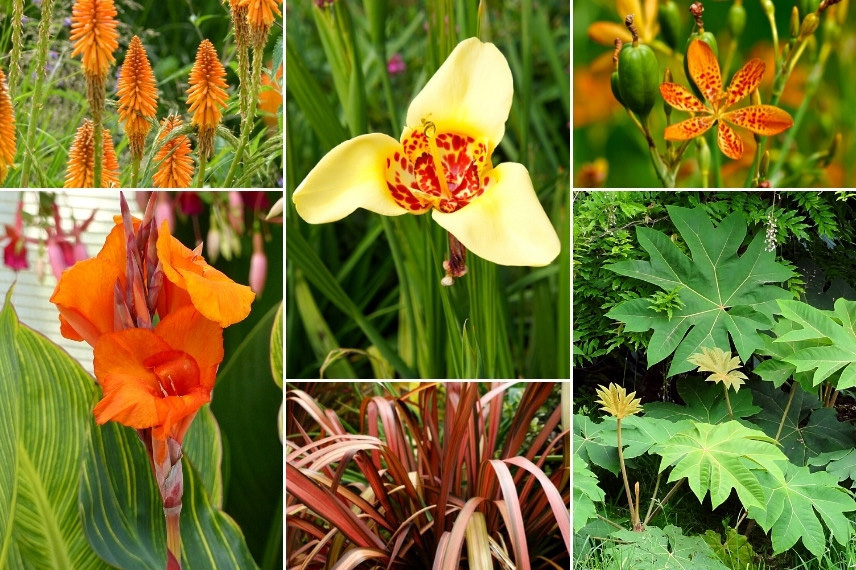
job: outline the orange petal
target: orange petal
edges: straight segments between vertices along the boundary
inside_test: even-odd
[[[106,261],[100,256],[79,262],[63,273],[50,300],[58,309],[66,327],[60,327],[63,335],[73,340],[81,338],[91,345],[95,345],[101,335],[114,330],[114,301],[113,292],[116,281],[124,282],[124,270]],[[71,336],[68,329],[72,329],[77,333]]]
[[[158,336],[171,346],[178,347],[193,358],[198,366],[200,373],[200,384],[211,390],[213,386],[217,368],[224,356],[222,329],[215,323],[205,318],[192,306],[187,306],[173,313],[168,315],[156,325],[154,330]]]
[[[746,63],[733,77],[727,91],[727,100],[724,108],[728,108],[745,97],[760,85],[765,68],[765,64],[759,59],[755,58]]]
[[[634,14],[634,23],[641,29],[645,16],[643,13],[642,6],[640,0],[616,0],[616,9],[618,14],[622,21],[629,14]]]
[[[593,23],[589,27],[587,33],[590,39],[602,45],[608,46],[612,46],[616,37],[620,38],[624,43],[631,42],[632,37],[629,31],[622,25],[612,22],[601,21]]]
[[[711,114],[706,116],[694,117],[673,125],[668,126],[663,133],[666,140],[687,140],[693,138],[702,134],[711,128],[715,120]]]
[[[789,113],[777,107],[770,105],[754,105],[723,114],[722,119],[747,129],[754,133],[766,136],[778,134],[789,128],[793,125],[793,118]]]
[[[687,52],[689,72],[693,80],[706,99],[712,103],[718,99],[722,91],[722,79],[719,65],[715,55],[710,47],[704,42],[697,39],[692,42]]]
[[[673,107],[679,110],[691,112],[711,112],[702,102],[697,99],[693,93],[681,85],[674,83],[662,83],[660,86],[660,92],[666,102]]]
[[[736,133],[726,124],[721,120],[718,126],[717,141],[719,147],[725,155],[732,159],[736,160],[741,158],[743,153],[743,145],[742,141]]]

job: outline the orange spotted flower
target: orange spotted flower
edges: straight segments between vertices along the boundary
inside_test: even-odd
[[[205,38],[199,46],[195,62],[190,74],[188,97],[189,110],[192,115],[191,124],[196,127],[199,139],[199,154],[208,158],[213,148],[213,141],[215,130],[221,119],[222,115],[221,109],[225,107],[228,96],[225,90],[227,86],[225,79],[226,74],[213,45],[209,40]]]
[[[131,155],[136,161],[142,157],[146,137],[151,127],[149,120],[155,117],[157,106],[157,91],[154,75],[144,47],[136,34],[129,45],[118,83],[117,92],[119,97],[118,114],[128,136]]]
[[[16,151],[15,119],[11,100],[6,82],[5,74],[0,69],[0,185],[5,178],[9,168],[13,163]]]
[[[89,119],[84,119],[83,124],[77,130],[69,152],[68,163],[64,187],[69,188],[93,188],[94,170],[94,131],[93,122]],[[119,187],[119,166],[110,134],[107,129],[103,129],[102,182],[106,187]]]
[[[115,17],[117,13],[113,0],[76,0],[73,6],[70,38],[74,46],[72,56],[82,55],[82,62],[85,73],[90,76],[106,77],[110,64],[116,61],[112,53],[118,48],[118,34],[116,30],[117,24]]]
[[[160,188],[186,188],[190,187],[193,175],[194,165],[191,155],[190,141],[186,135],[180,135],[165,143],[155,155],[155,161],[158,165],[157,170],[153,176],[153,186]],[[179,115],[171,115],[161,121],[162,131],[158,140],[163,139],[172,131],[182,126],[183,123]]]
[[[710,47],[704,41],[696,40],[691,43],[687,53],[689,72],[694,82],[698,86],[709,106],[701,102],[686,87],[673,83],[664,83],[659,87],[665,102],[678,110],[702,114],[667,127],[664,133],[665,140],[688,140],[701,135],[718,123],[717,139],[719,148],[728,158],[739,159],[743,154],[743,143],[729,124],[745,128],[754,133],[765,136],[781,133],[793,125],[793,118],[786,111],[771,105],[753,105],[729,111],[729,109],[759,87],[765,68],[764,62],[753,58],[734,75],[727,91],[723,92],[723,83],[717,59]]]

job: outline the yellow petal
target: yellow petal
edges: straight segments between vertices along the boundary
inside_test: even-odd
[[[294,192],[292,198],[298,213],[306,222],[314,224],[332,222],[343,218],[360,207],[380,214],[390,216],[408,213],[394,201],[387,187],[385,175],[386,157],[397,149],[401,151],[401,145],[395,139],[383,134],[367,134],[344,142],[332,149],[312,170]]]
[[[470,38],[460,43],[412,102],[407,113],[406,125],[412,129],[423,128],[423,121],[431,121],[436,127],[437,132],[453,132],[464,133],[489,141],[489,155],[502,139],[513,96],[513,80],[507,61],[500,51],[491,43],[484,43],[476,38]]]
[[[516,163],[503,163],[486,174],[487,181],[484,193],[468,205],[453,213],[444,213],[434,210],[431,215],[439,225],[450,232],[472,253],[497,264],[513,266],[544,266],[553,261],[560,252],[560,240],[536,195],[526,168]]]
[[[632,36],[623,24],[604,21],[591,23],[587,31],[589,38],[598,43],[605,46],[613,46],[616,37],[620,38],[624,44],[632,41]],[[611,58],[613,54],[609,53],[610,66],[612,65]]]

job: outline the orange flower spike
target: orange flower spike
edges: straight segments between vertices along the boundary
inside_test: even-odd
[[[139,38],[135,35],[130,42],[121,71],[117,89],[119,100],[118,110],[119,116],[129,140],[129,144],[132,157],[138,160],[142,157],[145,140],[151,126],[148,120],[155,118],[157,106],[157,92],[155,78],[146,51]]]
[[[72,29],[70,38],[74,46],[72,56],[82,55],[82,61],[84,70],[87,75],[106,77],[110,64],[116,61],[112,53],[118,48],[118,34],[116,30],[117,24],[115,17],[117,13],[113,0],[75,0],[72,12]]]
[[[162,264],[164,276],[169,283],[164,282],[163,302],[159,301],[158,311],[161,316],[168,314],[174,309],[165,305],[171,303],[170,299],[180,299],[185,302],[186,297],[175,293],[173,289],[177,288],[187,293],[193,305],[202,315],[224,327],[243,320],[250,313],[250,306],[255,296],[248,286],[237,284],[228,277],[208,264],[201,256],[199,251],[191,251],[176,239],[170,235],[168,224],[164,221],[159,230],[157,245],[157,255]]]
[[[276,16],[282,15],[277,5],[282,3],[282,0],[239,0],[239,4],[247,9],[247,20],[252,38],[252,41],[256,48],[262,47],[267,38],[270,27]]]
[[[180,444],[189,425],[199,408],[209,401],[218,366],[223,358],[222,328],[205,318],[192,307],[186,307],[161,320],[153,329],[136,328],[104,334],[95,347],[94,367],[96,376],[103,389],[103,396],[94,409],[97,423],[102,424],[112,420],[136,429],[152,428],[152,436],[160,440],[170,437]]]
[[[14,112],[6,81],[6,77],[2,70],[0,70],[0,185],[4,180],[10,167],[13,163],[16,152],[16,134]]]
[[[687,53],[690,74],[709,105],[700,102],[688,89],[674,83],[663,83],[660,87],[661,94],[667,103],[678,110],[704,114],[667,127],[663,135],[666,140],[686,140],[702,135],[714,125],[718,125],[717,141],[720,149],[728,158],[739,159],[743,153],[743,142],[728,124],[745,128],[754,133],[764,136],[779,134],[793,125],[793,118],[788,112],[771,105],[753,105],[732,111],[727,110],[757,89],[760,84],[765,68],[764,63],[758,59],[749,60],[733,77],[726,91],[722,90],[722,79],[718,62],[710,47],[698,39],[691,43]]]
[[[222,117],[221,109],[225,107],[228,96],[225,90],[227,86],[225,69],[219,60],[213,44],[205,38],[199,46],[195,62],[190,74],[188,97],[189,111],[192,115],[191,124],[197,128],[199,140],[199,152],[206,157],[210,156],[213,145],[214,132]]]
[[[93,122],[89,119],[84,119],[83,124],[77,130],[70,149],[64,187],[69,188],[91,188],[93,184],[94,172],[94,149]],[[111,137],[107,129],[103,129],[103,162],[102,181],[106,187],[119,187],[119,167]]]
[[[160,188],[189,188],[193,177],[194,163],[191,155],[190,139],[185,135],[180,135],[166,142],[155,155],[155,161],[158,165],[157,170],[153,176],[153,186]],[[171,115],[161,121],[162,132],[158,140],[163,139],[172,131],[182,126],[183,122],[179,115]]]

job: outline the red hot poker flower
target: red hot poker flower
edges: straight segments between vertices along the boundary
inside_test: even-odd
[[[117,88],[119,99],[118,112],[129,140],[132,157],[138,160],[142,157],[145,140],[151,126],[148,120],[154,118],[157,110],[157,91],[154,75],[144,47],[136,34],[130,42],[122,68]]]
[[[764,63],[758,59],[751,60],[735,74],[727,90],[723,93],[721,73],[716,57],[710,47],[704,41],[694,40],[689,47],[687,55],[690,74],[710,107],[699,101],[692,92],[677,83],[664,83],[659,87],[664,100],[676,109],[701,114],[666,128],[664,134],[666,140],[687,140],[701,135],[718,123],[717,139],[719,148],[728,158],[739,159],[743,153],[743,143],[728,123],[745,128],[756,134],[768,136],[780,133],[793,125],[793,118],[786,111],[771,105],[754,105],[730,111],[728,110],[760,86],[765,67]]]

